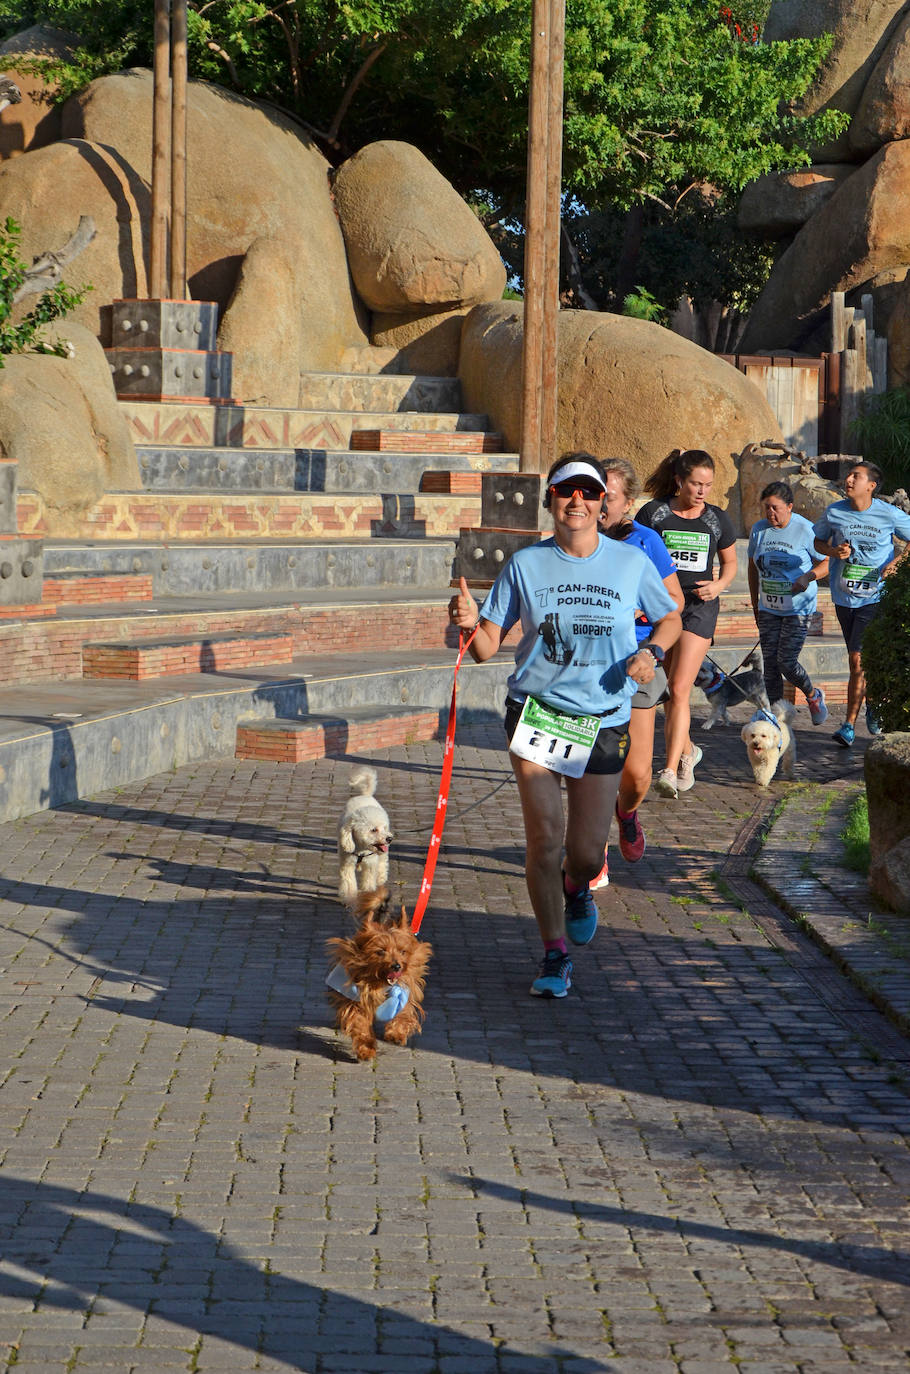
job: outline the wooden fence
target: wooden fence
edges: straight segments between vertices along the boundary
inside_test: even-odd
[[[848,430],[866,399],[887,389],[887,341],[873,330],[873,303],[871,295],[863,295],[861,310],[846,306],[843,292],[831,294],[831,351],[816,357],[787,353],[720,355],[745,374],[764,394],[781,427],[786,442],[810,456],[826,453],[860,453],[862,448]]]

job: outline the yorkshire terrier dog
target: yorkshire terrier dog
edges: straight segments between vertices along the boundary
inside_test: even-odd
[[[424,1017],[423,1002],[426,968],[433,951],[431,945],[413,936],[404,907],[397,919],[389,911],[389,894],[386,888],[360,893],[352,907],[360,925],[352,938],[335,937],[327,940],[327,952],[336,961],[326,980],[329,1000],[334,1008],[337,1027],[350,1037],[356,1058],[363,1061],[375,1057],[378,1037],[403,1046],[414,1034],[419,1034]]]
[[[349,783],[351,793],[340,822],[338,836],[339,879],[338,894],[343,903],[354,904],[358,892],[379,890],[388,879],[389,845],[393,837],[388,815],[375,797],[377,778],[375,769],[365,766],[356,769],[351,775]]]

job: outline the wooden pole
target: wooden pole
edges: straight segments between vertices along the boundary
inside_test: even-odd
[[[563,77],[565,30],[565,0],[550,0],[550,39],[548,63],[547,142],[547,170],[541,373],[540,471],[548,469],[556,457],[558,409],[558,333],[563,117]]]
[[[171,105],[171,212],[170,243],[171,249],[170,292],[172,299],[181,300],[187,299],[186,270],[187,173],[186,131],[187,113],[187,0],[172,0],[173,10],[171,45],[172,98]]]
[[[170,25],[170,0],[155,0],[152,180],[152,195],[149,286],[151,299],[165,299],[167,287],[166,258],[167,254],[168,190],[167,180],[170,115],[169,73],[170,59],[169,29]]]
[[[550,42],[550,0],[533,0],[530,78],[524,270],[524,301],[521,428],[520,441],[520,471],[533,473],[542,471],[541,432],[541,398],[543,327],[543,286],[545,271],[548,102],[548,79],[547,60]]]

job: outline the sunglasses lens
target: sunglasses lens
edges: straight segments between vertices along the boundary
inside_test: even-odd
[[[570,481],[566,481],[555,485],[553,489],[561,498],[570,499],[576,491],[580,492],[584,500],[599,500],[604,494],[599,488]]]

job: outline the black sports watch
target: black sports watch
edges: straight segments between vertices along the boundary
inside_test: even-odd
[[[650,642],[639,645],[639,651],[644,650],[648,651],[653,657],[658,665],[662,665],[665,658],[665,651],[661,646]]]

